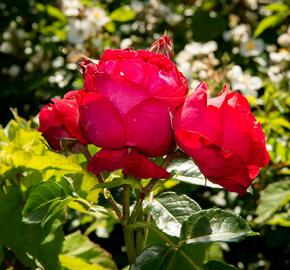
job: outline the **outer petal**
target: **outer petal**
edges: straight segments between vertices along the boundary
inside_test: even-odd
[[[269,160],[269,156],[265,146],[265,138],[260,124],[256,120],[253,114],[251,113],[249,104],[245,97],[244,97],[238,93],[230,93],[227,97],[227,102],[225,102],[222,108],[223,116],[223,122],[222,120],[223,128],[221,146],[241,158],[245,164],[247,164],[249,168],[249,174],[252,179],[256,177],[259,171],[259,167],[262,167],[268,164]]]
[[[163,168],[158,166],[144,156],[139,153],[136,150],[124,148],[126,149],[112,150],[103,149],[97,153],[93,158],[88,167],[88,170],[96,174],[106,171],[110,172],[119,169],[123,169],[124,174],[130,175],[136,178],[167,178],[171,175]]]
[[[79,106],[81,127],[87,140],[91,143],[97,145],[95,146],[104,147],[110,149],[116,148],[120,148],[125,146],[125,131],[122,118],[116,109],[111,102],[104,97],[96,93],[92,92],[82,92],[77,98]]]
[[[52,99],[60,119],[67,130],[72,136],[73,137],[77,139],[84,144],[87,143],[86,140],[83,135],[82,131],[80,127],[79,118],[79,114],[78,105],[76,100],[75,98],[73,99]],[[67,93],[70,94],[72,93]]]
[[[152,98],[146,100],[133,108],[129,111],[125,118],[125,121],[127,129],[127,145],[133,147],[146,154],[150,156],[158,156],[166,154],[173,143],[172,138],[172,132],[170,118],[170,114],[168,108],[161,102]]]
[[[60,119],[54,104],[50,104],[45,106],[40,110],[39,115],[39,126],[38,130],[41,132],[43,132],[47,130],[52,127],[60,127],[63,125]]]
[[[183,106],[180,108],[178,110],[174,116],[173,123],[173,129],[175,130],[186,129],[184,130],[194,131],[202,134],[214,143],[219,144],[221,136],[222,129],[221,124],[222,119],[221,112],[212,104],[208,107],[208,103],[205,83],[200,83],[194,92],[189,96],[187,98]]]
[[[237,192],[242,195],[253,181],[249,177],[247,168],[240,158],[232,154],[225,151],[197,133],[180,130],[181,131],[176,132],[176,136],[177,144],[190,156],[191,156],[198,166],[203,174],[211,181],[224,187],[230,191]]]

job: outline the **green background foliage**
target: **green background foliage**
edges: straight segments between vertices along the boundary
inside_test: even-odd
[[[194,264],[206,263],[202,269],[290,269],[290,228],[289,111],[290,104],[289,89],[290,32],[289,25],[289,1],[244,1],[210,0],[192,1],[113,1],[69,1],[71,5],[59,0],[37,1],[5,0],[0,3],[0,77],[1,81],[0,132],[0,269],[101,269],[122,269],[127,263],[120,225],[116,224],[116,216],[107,208],[108,203],[99,188],[108,187],[118,200],[121,184],[137,185],[128,178],[125,183],[118,172],[110,176],[110,182],[98,186],[95,177],[85,171],[85,159],[80,155],[58,154],[49,150],[36,130],[37,122],[35,117],[39,110],[51,97],[62,96],[67,90],[82,88],[82,77],[77,66],[83,55],[97,59],[106,48],[133,47],[137,49],[146,48],[165,31],[174,39],[175,60],[180,70],[187,76],[191,91],[199,80],[206,80],[212,95],[216,94],[224,83],[246,95],[258,120],[263,126],[271,159],[270,165],[263,170],[252,186],[252,192],[240,197],[204,182],[204,178],[193,165],[178,161],[170,166],[173,178],[157,185],[155,196],[166,190],[175,191],[155,198],[145,211],[150,211],[155,226],[148,236],[149,247],[141,254],[133,268],[138,270],[144,257],[154,258],[154,253],[159,260],[173,257],[172,265],[181,263],[181,258],[190,257]],[[207,235],[206,239],[219,240],[219,233],[215,236],[206,234],[213,231],[211,220],[204,220],[203,211],[212,211],[213,216],[219,214],[221,210],[203,210],[214,206],[223,209],[226,222],[232,222],[232,213],[241,215],[260,236],[250,237],[238,243],[207,243],[189,244],[176,251],[168,242],[178,245],[176,238],[181,234],[184,241]],[[242,220],[234,220],[236,231],[226,233],[250,232]],[[196,215],[193,220],[200,221],[206,231],[198,232],[191,221],[187,226],[188,216]],[[152,269],[156,262],[152,260],[145,269]],[[192,267],[192,262],[183,260],[185,267]],[[17,108],[20,118],[15,111],[11,113],[9,108]],[[232,264],[226,266],[222,261]]]

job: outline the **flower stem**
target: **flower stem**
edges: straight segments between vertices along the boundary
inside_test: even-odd
[[[110,192],[111,191],[107,191],[107,195],[106,197],[109,201],[112,207],[112,208],[116,214],[120,221],[121,221],[122,217],[121,211],[120,210],[117,205],[117,204],[114,199]],[[87,146],[83,146],[82,151],[82,152],[86,158],[88,163],[92,160],[92,158]],[[100,174],[96,174],[96,177],[99,183],[104,183],[104,180],[102,175]]]
[[[143,250],[144,246],[144,229],[140,227],[136,229],[136,255],[138,256],[141,251]],[[136,215],[137,222],[139,221],[143,221],[143,213],[142,204],[138,207],[137,212],[137,217]]]
[[[123,185],[123,196],[122,200],[123,206],[123,214],[122,221],[123,231],[126,248],[128,259],[130,265],[134,262],[136,257],[136,253],[134,239],[134,232],[131,227],[130,229],[128,226],[129,218],[130,196],[130,186],[128,185]]]

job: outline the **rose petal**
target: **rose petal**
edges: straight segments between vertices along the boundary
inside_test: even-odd
[[[150,98],[139,104],[130,110],[126,116],[125,121],[127,129],[127,145],[133,147],[137,149],[141,152],[146,154],[150,156],[158,156],[163,155],[167,153],[172,144],[172,134],[170,118],[170,114],[168,108],[161,102],[152,98]]]
[[[43,132],[47,130],[52,127],[60,127],[63,125],[60,119],[54,104],[50,104],[45,106],[44,106],[39,113],[39,126],[38,130],[41,132]]]
[[[95,91],[101,94],[105,97],[112,102],[121,115],[125,115],[130,109],[149,97],[149,95],[143,87],[128,81],[121,77],[116,77],[109,76],[105,74],[100,73],[96,73],[94,77]]]
[[[57,98],[52,99],[55,105],[58,114],[61,121],[67,130],[72,136],[73,137],[77,139],[81,142],[85,144],[87,143],[85,138],[84,137],[80,126],[79,119],[79,110],[78,105],[76,99],[71,96],[69,97],[72,99],[55,99]],[[69,94],[72,95],[72,93]]]
[[[225,151],[218,146],[212,143],[197,133],[181,130],[175,133],[178,145],[190,156],[193,157],[194,160],[203,174],[211,181],[220,185],[230,191],[237,192],[242,195],[252,182],[248,174],[248,169],[239,157]]]
[[[94,92],[82,92],[77,98],[79,106],[81,127],[87,140],[91,143],[97,146],[111,149],[116,148],[122,148],[125,144],[125,131],[122,118],[119,113],[116,109],[111,102],[104,97]]]
[[[133,149],[122,148],[124,149],[112,150],[103,149],[96,153],[96,154],[91,161],[88,166],[88,170],[96,174],[106,171],[112,172],[118,169],[123,169],[123,174],[130,175],[136,178],[169,178],[170,174],[163,168],[158,166],[154,163]]]

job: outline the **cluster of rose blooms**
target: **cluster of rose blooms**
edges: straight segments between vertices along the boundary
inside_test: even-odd
[[[257,175],[262,167],[269,163],[269,156],[265,146],[265,139],[261,126],[256,120],[245,97],[237,92],[230,92],[225,86],[218,97],[208,98],[206,83],[202,82],[189,96],[187,80],[170,59],[171,55],[171,42],[166,35],[159,40],[152,44],[151,50],[142,50],[136,51],[129,49],[106,50],[98,62],[84,60],[81,64],[84,77],[84,84],[83,89],[68,92],[62,99],[52,99],[53,103],[42,108],[39,115],[40,125],[39,129],[52,148],[57,151],[62,151],[65,145],[69,144],[71,151],[83,145],[92,144],[102,149],[89,161],[88,170],[96,174],[106,171],[111,172],[121,168],[124,174],[138,178],[169,178],[170,174],[163,168],[155,163],[152,158],[164,156],[172,152],[178,147],[195,162],[207,179],[222,186],[228,190],[243,194]]]

